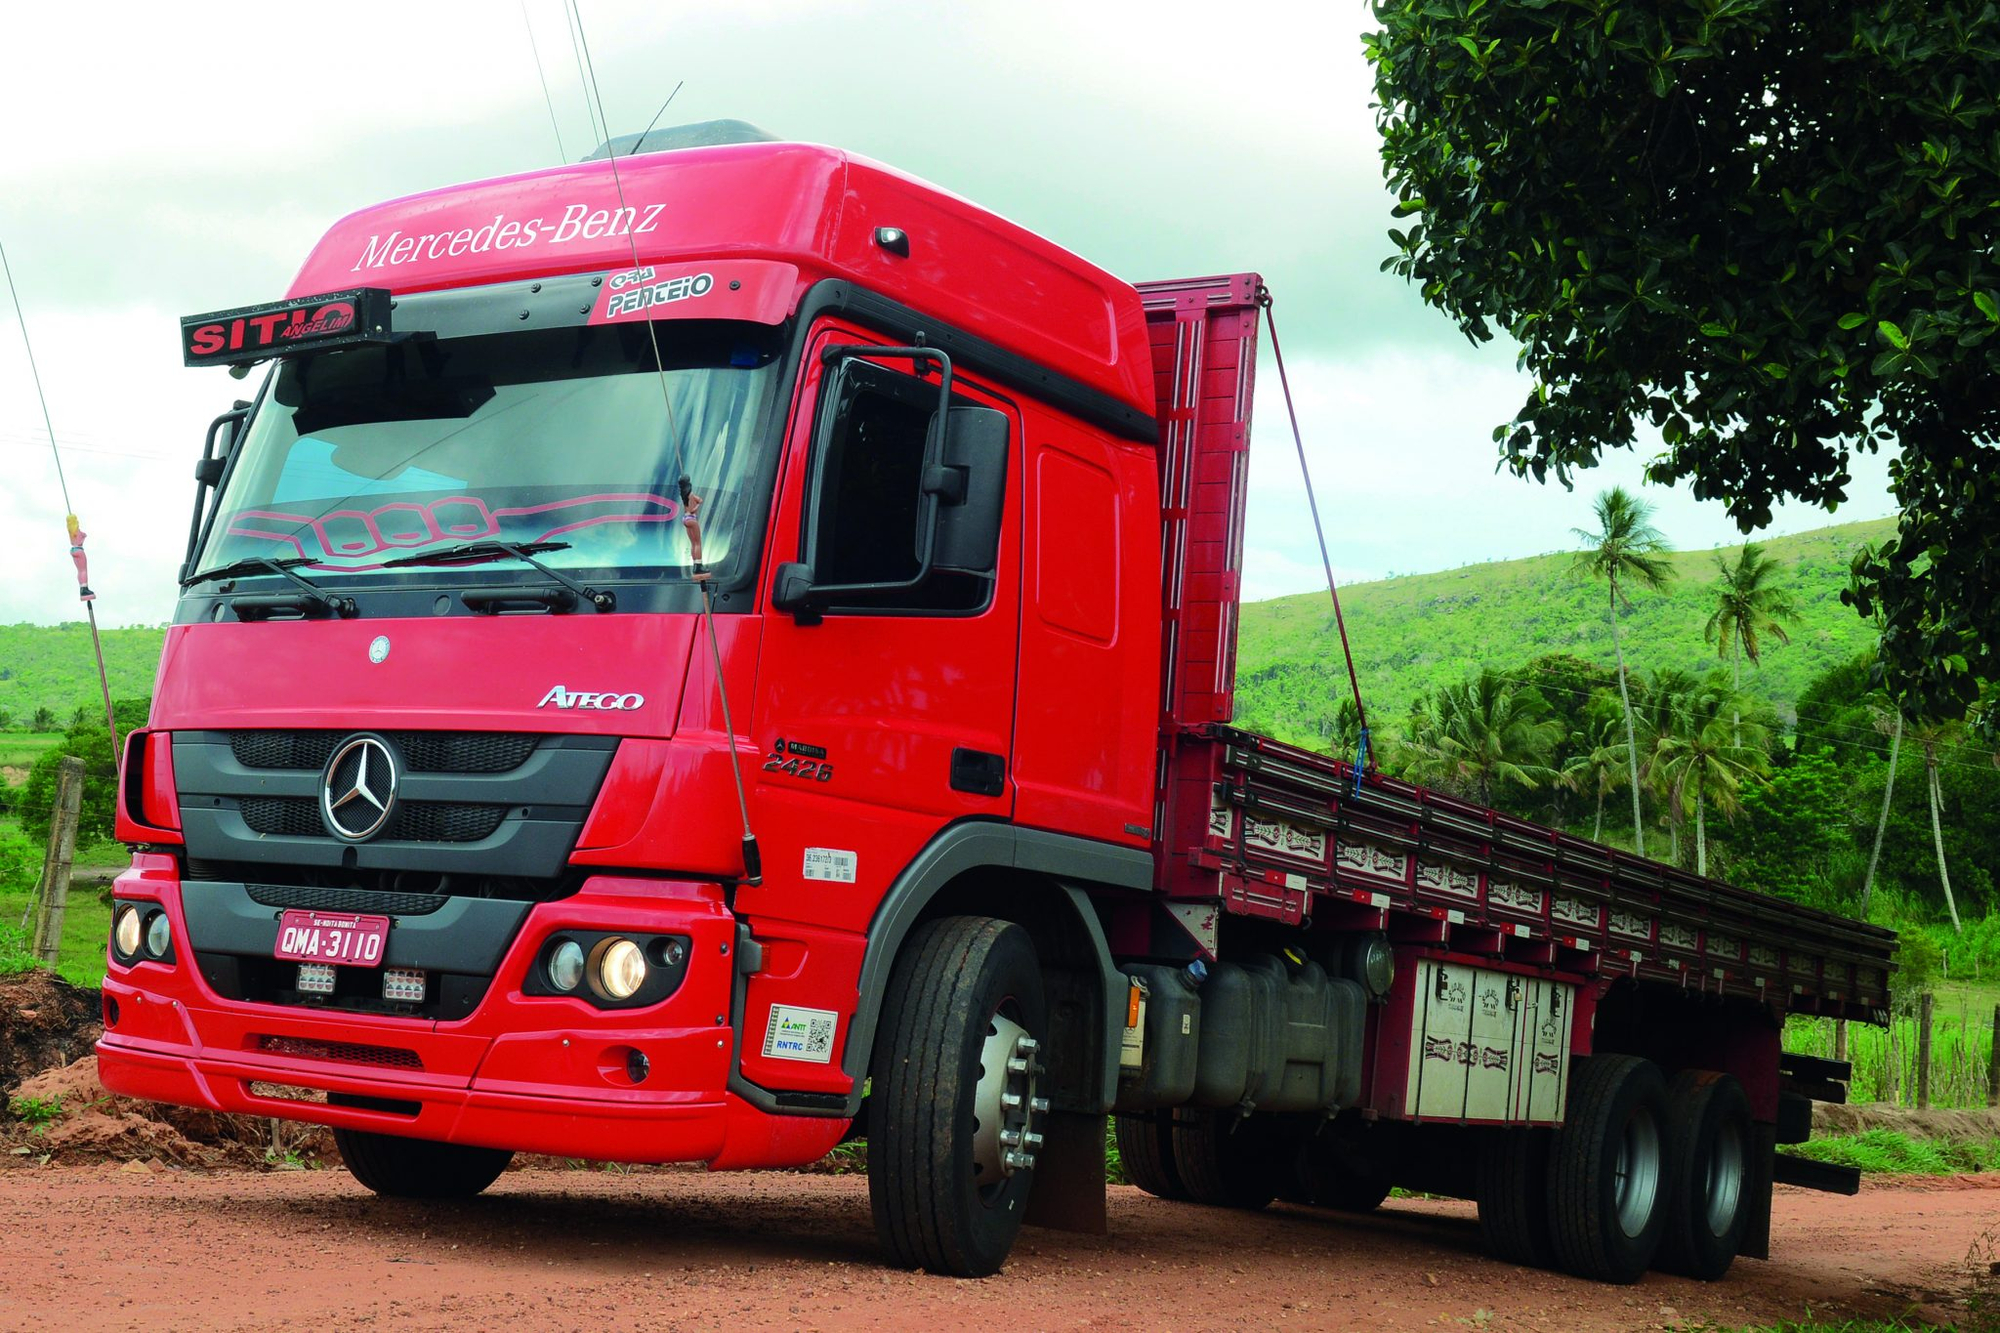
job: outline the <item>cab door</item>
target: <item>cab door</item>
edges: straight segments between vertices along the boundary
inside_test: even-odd
[[[830,320],[808,344],[803,382],[788,431],[779,496],[759,599],[764,612],[752,733],[762,756],[753,776],[752,806],[763,857],[764,883],[738,891],[736,909],[757,919],[758,938],[776,937],[779,921],[795,923],[801,971],[791,984],[781,980],[792,961],[783,957],[753,980],[744,1031],[744,1071],[754,1082],[798,1088],[821,1083],[801,1061],[782,1070],[761,1057],[764,1026],[771,1004],[851,1010],[863,933],[890,882],[938,831],[955,820],[1011,818],[1014,802],[1011,770],[1019,609],[1020,414],[1010,403],[955,373],[952,402],[996,410],[1005,420],[1005,467],[991,575],[941,572],[913,587],[832,597],[796,614],[772,606],[781,564],[811,560],[814,584],[850,586],[906,584],[918,564],[926,442],[941,394],[935,365],[871,353],[828,366],[822,355],[829,346],[885,343],[857,327]]]

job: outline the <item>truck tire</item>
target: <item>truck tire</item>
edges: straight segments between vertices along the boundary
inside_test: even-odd
[[[873,1053],[869,1166],[870,1197],[876,1230],[893,1263],[946,1275],[980,1278],[997,1272],[1011,1250],[1025,1213],[1040,1136],[1034,1128],[1048,1108],[1035,1089],[1043,1064],[1039,1051],[1048,1028],[1041,974],[1031,939],[1022,927],[990,918],[965,916],[925,922],[910,934],[892,970]]]
[[[1208,1110],[1184,1109],[1173,1112],[1172,1140],[1174,1166],[1189,1199],[1199,1203],[1252,1210],[1264,1209],[1277,1195],[1283,1164],[1271,1150],[1269,1138],[1245,1129],[1234,1114]]]
[[[1353,1170],[1337,1150],[1331,1133],[1314,1136],[1302,1144],[1294,1160],[1295,1183],[1281,1195],[1287,1200],[1350,1213],[1365,1214],[1375,1211],[1387,1197],[1391,1188],[1389,1180],[1361,1174]]]
[[[1524,1266],[1547,1268],[1555,1264],[1555,1256],[1549,1218],[1549,1166],[1552,1132],[1545,1129],[1514,1127],[1489,1131],[1482,1145],[1475,1187],[1481,1231],[1491,1252],[1504,1261]]]
[[[1750,1105],[1743,1087],[1733,1076],[1711,1071],[1684,1071],[1673,1079],[1667,1089],[1669,1158],[1676,1168],[1667,1193],[1667,1226],[1655,1268],[1711,1282],[1724,1276],[1737,1254],[1750,1216],[1749,1157],[1753,1142]]]
[[[1125,1174],[1130,1183],[1157,1198],[1173,1201],[1185,1200],[1188,1196],[1174,1167],[1171,1138],[1171,1117],[1168,1111],[1153,1111],[1115,1116],[1115,1137]]]
[[[1581,1056],[1572,1063],[1566,1119],[1551,1143],[1548,1205],[1554,1253],[1561,1266],[1577,1276],[1613,1283],[1636,1282],[1653,1261],[1665,1230],[1672,1169],[1664,1076],[1653,1063],[1628,1054]]]
[[[351,1175],[366,1188],[383,1197],[417,1199],[463,1199],[475,1196],[496,1180],[514,1156],[512,1151],[421,1140],[347,1128],[333,1128],[333,1136],[342,1159]]]

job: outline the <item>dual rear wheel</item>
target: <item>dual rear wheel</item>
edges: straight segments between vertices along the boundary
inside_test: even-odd
[[[1482,1231],[1496,1255],[1517,1263],[1562,1268],[1583,1277],[1618,1283],[1634,1282],[1651,1266],[1711,1281],[1725,1273],[1735,1258],[1748,1222],[1751,1131],[1748,1099],[1733,1076],[1705,1071],[1686,1071],[1669,1083],[1655,1065],[1636,1056],[1610,1054],[1579,1058],[1572,1068],[1566,1121],[1558,1131],[1517,1128],[1492,1131],[1481,1157],[1477,1189]]]

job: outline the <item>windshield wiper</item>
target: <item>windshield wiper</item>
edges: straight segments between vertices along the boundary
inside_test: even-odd
[[[317,563],[313,558],[303,556],[283,559],[260,556],[249,556],[212,570],[200,572],[180,581],[183,590],[205,582],[239,578],[259,574],[276,574],[296,584],[308,594],[314,604],[340,616],[351,616],[357,613],[357,605],[353,599],[328,593],[296,571],[301,566]]]
[[[527,564],[601,611],[615,609],[615,594],[608,590],[596,590],[582,585],[556,569],[534,558],[534,554],[570,548],[567,542],[541,542],[518,544],[492,539],[486,539],[384,561],[383,568],[405,567],[424,564],[473,563],[492,559],[512,558]],[[552,610],[568,609],[566,597],[562,602],[547,601]],[[497,608],[502,599],[484,598],[480,602]]]

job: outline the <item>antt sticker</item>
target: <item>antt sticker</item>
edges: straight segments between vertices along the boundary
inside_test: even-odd
[[[839,1016],[833,1011],[777,1005],[773,1004],[762,1049],[763,1057],[823,1064],[830,1063],[834,1038]]]

